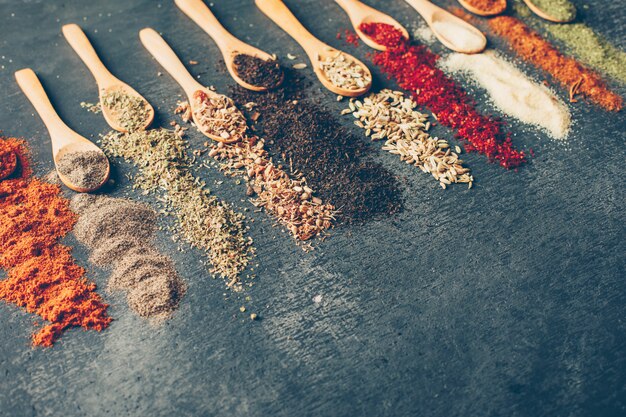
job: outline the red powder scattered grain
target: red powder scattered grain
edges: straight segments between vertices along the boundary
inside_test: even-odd
[[[509,133],[504,131],[502,122],[481,114],[475,108],[474,103],[464,90],[437,68],[436,63],[439,57],[423,45],[413,45],[403,38],[402,33],[391,25],[373,23],[364,25],[360,29],[373,34],[381,45],[387,46],[387,51],[373,53],[373,62],[379,67],[402,88],[412,92],[417,104],[428,107],[442,125],[455,129],[460,139],[464,140],[466,150],[478,152],[497,162],[505,168],[515,168],[525,162],[524,152],[514,149]]]

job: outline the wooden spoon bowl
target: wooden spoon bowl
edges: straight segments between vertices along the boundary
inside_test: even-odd
[[[458,52],[468,54],[480,53],[486,48],[487,40],[483,33],[473,26],[462,19],[455,16],[446,10],[439,7],[427,0],[406,0],[424,19],[433,32],[435,36],[443,45],[452,50]],[[464,36],[458,36],[455,38],[443,32],[439,24],[442,24],[446,27],[461,31],[472,37],[472,42],[468,43],[462,43],[468,39]]]
[[[388,24],[394,27],[402,33],[405,39],[409,39],[409,33],[402,25],[390,16],[375,9],[357,0],[335,0],[338,5],[348,14],[353,28],[361,40],[367,45],[374,49],[382,51],[386,51],[387,47],[377,43],[370,37],[364,33],[360,28],[361,24],[374,23],[379,23]]]
[[[485,10],[486,9],[480,9],[473,6],[465,0],[458,0],[462,7],[463,7],[470,12],[476,15],[483,16],[493,16],[498,15],[502,13],[506,10],[507,6],[507,0],[497,0],[493,8]]]
[[[572,21],[576,18],[576,11],[568,18],[560,18],[549,14],[534,4],[532,0],[524,0],[524,2],[531,11],[540,17],[546,20],[557,23],[568,23]]]
[[[36,75],[31,69],[23,69],[15,73],[15,77],[18,84],[26,96],[31,102],[46,126],[49,132],[52,145],[53,158],[60,180],[69,188],[78,192],[88,192],[95,191],[107,182],[110,174],[110,166],[108,160],[100,148],[90,141],[69,128],[60,118],[54,109],[46,94],[44,89]],[[97,152],[101,154],[107,162],[105,170],[102,174],[100,183],[90,188],[85,188],[73,183],[72,181],[60,172],[58,168],[61,158],[71,152]]]
[[[253,85],[247,82],[241,78],[234,63],[234,58],[240,54],[248,55],[259,58],[265,61],[272,60],[276,60],[273,56],[238,39],[225,29],[207,6],[200,0],[175,0],[176,5],[214,40],[222,54],[228,71],[231,76],[238,84],[247,89],[254,91],[266,91],[271,88],[275,88],[281,84],[284,78],[283,73],[276,84],[270,87]]]

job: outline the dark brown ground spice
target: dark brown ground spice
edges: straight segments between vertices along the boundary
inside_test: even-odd
[[[340,213],[341,220],[346,222],[363,221],[385,214],[395,213],[402,209],[402,199],[397,179],[379,163],[370,159],[370,150],[362,140],[340,124],[333,114],[321,105],[308,102],[303,92],[303,84],[291,71],[285,70],[285,80],[282,87],[271,92],[257,93],[238,87],[232,89],[231,96],[240,108],[249,108],[248,116],[255,132],[266,139],[268,151],[293,169],[301,172],[323,200],[333,204]],[[245,106],[252,101],[256,106]]]
[[[264,60],[260,58],[245,54],[239,54],[234,57],[233,63],[238,75],[242,80],[251,85],[267,88],[273,88],[279,85],[282,80],[283,74],[279,63],[275,60]]]

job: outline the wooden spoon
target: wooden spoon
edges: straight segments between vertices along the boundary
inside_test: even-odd
[[[304,27],[290,11],[281,0],[255,0],[257,7],[295,40],[306,52],[317,76],[320,81],[327,89],[336,94],[349,97],[356,97],[365,94],[371,87],[371,74],[366,65],[352,56],[346,53],[333,48],[316,38],[308,31]],[[339,53],[343,54],[348,59],[353,60],[356,64],[360,65],[369,76],[369,81],[364,87],[357,89],[348,89],[336,86],[329,80],[320,67],[319,62],[324,61],[329,57],[334,57]]]
[[[487,40],[483,33],[473,26],[427,0],[406,0],[425,20],[437,38],[443,45],[452,50],[457,52],[469,54],[479,53],[483,51],[486,47]],[[459,33],[455,36],[453,32],[457,29]]]
[[[256,57],[266,61],[270,60],[274,61],[275,57],[244,42],[236,38],[225,29],[206,5],[200,0],[175,0],[176,5],[191,19],[207,33],[215,42],[222,53],[227,69],[231,76],[238,84],[247,89],[254,91],[266,91],[270,88],[274,88],[280,85],[283,80],[282,73],[280,78],[275,85],[269,87],[253,85],[248,83],[241,78],[234,63],[234,58],[238,55],[242,54]]]
[[[148,112],[148,116],[140,130],[145,130],[152,122],[154,118],[154,110],[147,100],[131,87],[111,74],[101,61],[85,34],[79,26],[75,24],[70,24],[62,26],[62,31],[67,41],[83,61],[86,65],[94,77],[98,86],[99,92],[99,98],[103,115],[108,124],[115,130],[126,133],[128,130],[122,125],[116,112],[105,104],[104,97],[108,94],[117,91],[122,92],[130,96],[139,98],[144,102]]]
[[[572,13],[572,15],[566,18],[561,18],[547,14],[546,12],[534,4],[532,0],[524,0],[525,3],[530,10],[537,15],[542,18],[546,20],[558,23],[566,23],[570,22],[574,20],[576,16],[576,12]]]
[[[490,9],[480,9],[473,6],[465,0],[457,0],[461,5],[470,12],[476,15],[483,16],[492,16],[497,15],[502,13],[506,10],[507,4],[507,0],[497,0],[493,7]]]
[[[146,28],[141,30],[139,34],[142,44],[177,82],[183,89],[187,95],[193,119],[201,132],[211,139],[220,142],[230,143],[238,141],[242,137],[233,137],[225,138],[218,135],[214,135],[207,132],[200,128],[202,125],[196,117],[194,93],[201,92],[212,98],[231,100],[224,96],[212,91],[196,81],[188,71],[172,49],[160,35],[154,30],[150,28]],[[233,117],[244,117],[238,110]]]
[[[31,69],[23,69],[15,73],[15,77],[18,84],[26,96],[30,101],[48,129],[52,144],[53,158],[60,180],[69,188],[78,192],[88,192],[95,191],[107,182],[110,174],[110,167],[107,159],[106,171],[102,176],[103,180],[97,185],[92,188],[84,188],[72,183],[70,179],[61,173],[58,169],[58,165],[60,160],[65,154],[77,152],[99,152],[106,160],[106,157],[100,148],[87,139],[81,136],[67,126],[60,118],[54,109],[46,94],[44,89],[36,75]]]
[[[382,51],[388,50],[386,46],[378,44],[370,37],[363,33],[360,29],[361,24],[368,23],[384,23],[392,26],[401,31],[405,39],[409,39],[409,33],[403,26],[390,16],[375,9],[365,4],[358,0],[335,0],[338,5],[348,14],[352,25],[355,31],[364,43],[374,49]]]

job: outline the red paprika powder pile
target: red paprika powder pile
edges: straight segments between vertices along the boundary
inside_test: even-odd
[[[524,152],[513,149],[510,134],[504,132],[502,122],[481,114],[476,110],[473,102],[464,90],[435,65],[439,57],[423,45],[414,45],[404,39],[401,32],[389,24],[375,23],[360,24],[359,29],[378,43],[387,47],[386,51],[373,53],[373,62],[379,67],[402,88],[411,91],[416,102],[420,105],[428,107],[442,125],[455,129],[460,139],[464,140],[466,150],[478,152],[497,162],[505,168],[515,168],[525,162]]]
[[[71,254],[71,249],[59,243],[59,239],[66,235],[73,227],[77,219],[69,208],[69,201],[63,197],[58,186],[32,178],[24,141],[12,138],[0,138],[0,148],[11,150],[18,157],[17,171],[0,182],[0,268],[7,269],[7,278],[0,282],[0,299],[18,305],[50,322],[33,335],[33,345],[50,347],[67,328],[74,327],[100,331],[107,327],[111,320],[106,314],[107,306],[95,291],[96,285],[84,279],[85,269],[75,264]]]

